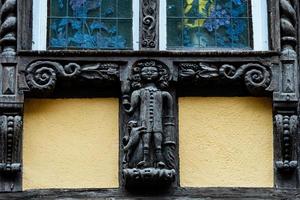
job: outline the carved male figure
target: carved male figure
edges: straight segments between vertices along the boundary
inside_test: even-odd
[[[138,163],[137,167],[141,168],[152,167],[150,152],[150,149],[153,145],[155,156],[155,167],[161,168],[165,168],[166,165],[164,161],[162,150],[162,145],[175,142],[171,138],[172,131],[163,131],[171,129],[165,129],[165,123],[171,125],[163,119],[173,119],[172,105],[173,103],[172,97],[169,92],[160,90],[162,87],[167,85],[167,79],[166,81],[167,74],[166,70],[158,67],[155,62],[149,62],[135,69],[134,69],[139,77],[138,80],[140,88],[132,92],[130,103],[126,106],[125,104],[125,111],[129,113],[139,110],[139,121],[138,119],[139,126],[144,128],[143,132],[141,136],[143,144],[143,160]]]

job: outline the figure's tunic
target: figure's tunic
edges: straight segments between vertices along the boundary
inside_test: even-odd
[[[146,132],[163,132],[162,123],[162,115],[163,111],[162,108],[163,102],[163,98],[162,91],[158,90],[157,88],[149,87],[147,88],[143,88],[138,90],[139,95],[141,103],[140,104],[140,121],[141,125],[146,127]]]

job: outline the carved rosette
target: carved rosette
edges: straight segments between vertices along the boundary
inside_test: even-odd
[[[245,85],[251,94],[258,95],[264,93],[271,84],[271,72],[270,67],[265,66],[257,63],[249,63],[241,65],[216,63],[212,64],[199,62],[200,63],[179,63],[179,81],[187,81],[198,82],[202,80],[208,80],[221,79],[227,81],[243,80]]]
[[[16,41],[17,21],[17,0],[2,0],[2,6],[0,12],[1,25],[0,28],[0,44],[2,47],[2,56],[6,56],[7,57],[16,55],[16,45],[17,47]]]
[[[123,133],[122,146],[122,174],[126,187],[169,187],[176,178],[177,161],[176,150],[176,127],[174,113],[174,98],[168,90],[171,77],[169,68],[164,64],[158,61],[152,60],[141,60],[133,65],[126,81],[122,82],[123,108],[126,114],[127,127]]]
[[[276,166],[280,172],[290,172],[297,168],[298,163],[296,159],[295,158],[295,152],[297,147],[295,145],[295,139],[297,134],[298,118],[296,115],[285,115],[277,114],[275,117],[275,125],[276,129],[275,130],[280,142],[279,143],[281,147],[281,159],[280,161],[276,161]]]
[[[141,25],[142,29],[141,38],[141,44],[142,48],[149,49],[153,49],[157,48],[158,44],[158,1],[156,0],[143,0],[142,3],[142,16]]]
[[[119,68],[118,64],[114,63],[100,63],[80,65],[76,63],[69,63],[64,65],[57,62],[49,61],[38,61],[31,64],[26,68],[25,72],[27,85],[31,90],[35,90],[43,92],[44,91],[51,91],[55,88],[58,78],[65,79],[73,79],[78,77],[91,80],[118,80],[119,74]]]
[[[21,144],[22,122],[22,117],[17,115],[1,115],[0,118],[0,138],[1,136],[0,143],[0,172],[3,172],[12,173],[21,171]]]

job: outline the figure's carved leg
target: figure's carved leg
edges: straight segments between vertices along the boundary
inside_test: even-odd
[[[142,135],[143,145],[143,160],[136,165],[140,168],[145,168],[150,166],[150,145],[151,137],[151,133],[147,132],[149,133],[145,133]]]
[[[156,163],[158,168],[163,168],[165,167],[165,163],[162,161],[164,161],[162,153],[162,142],[163,138],[162,137],[162,133],[160,132],[155,132],[154,135],[154,141],[155,149]]]

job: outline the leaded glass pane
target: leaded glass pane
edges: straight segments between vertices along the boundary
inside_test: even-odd
[[[48,26],[48,49],[54,49],[60,48],[67,49],[132,49],[132,0],[50,0],[49,3]]]
[[[167,46],[169,49],[186,48],[238,48],[251,49],[251,5],[250,0],[167,0]]]

